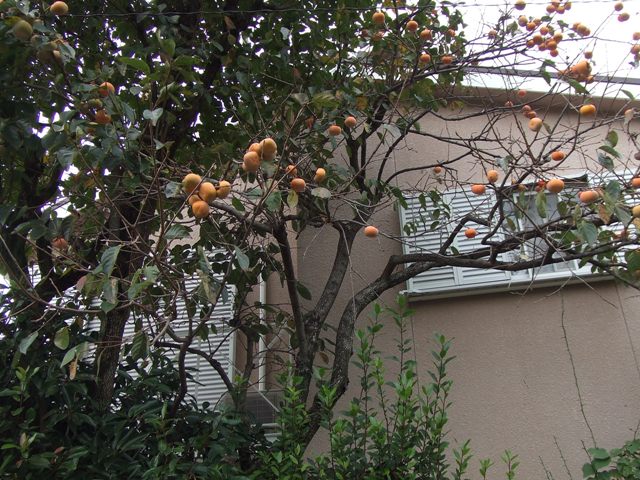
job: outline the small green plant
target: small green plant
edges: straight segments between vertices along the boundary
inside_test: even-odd
[[[585,480],[636,480],[640,478],[640,439],[635,439],[628,442],[621,448],[613,449],[609,451],[601,448],[593,448],[587,450],[592,460],[583,466],[583,476]]]

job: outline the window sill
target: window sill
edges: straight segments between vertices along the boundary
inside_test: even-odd
[[[509,283],[489,285],[485,284],[469,285],[452,289],[445,289],[437,291],[427,292],[422,292],[407,290],[403,290],[399,293],[407,296],[410,302],[415,302],[448,298],[463,297],[467,297],[493,293],[516,292],[535,289],[568,285],[574,285],[612,280],[611,276],[603,274],[591,274],[578,276],[576,275],[569,277],[565,275],[557,274],[545,274],[544,278],[542,274],[533,280],[529,279],[513,279]]]

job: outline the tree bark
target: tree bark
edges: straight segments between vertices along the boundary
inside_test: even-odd
[[[115,378],[119,362],[121,347],[125,326],[129,316],[130,308],[118,308],[111,311],[107,314],[106,319],[102,324],[100,339],[96,352],[96,400],[99,411],[107,411],[112,401],[115,384]]]

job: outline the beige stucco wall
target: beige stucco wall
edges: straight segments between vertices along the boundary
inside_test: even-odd
[[[472,478],[477,478],[478,458],[492,457],[496,462],[495,479],[505,471],[498,458],[506,448],[520,455],[520,479],[546,478],[541,460],[556,478],[566,478],[561,456],[565,458],[574,478],[581,478],[581,466],[587,460],[582,445],[592,446],[593,442],[581,409],[581,397],[584,413],[598,445],[607,448],[618,446],[632,437],[640,419],[640,293],[609,281],[595,282],[585,279],[586,284],[534,289],[524,294],[517,291],[431,300],[412,300],[415,313],[411,321],[421,381],[427,381],[426,371],[431,362],[429,342],[435,331],[454,339],[453,352],[458,358],[451,364],[450,375],[454,382],[449,439],[461,441],[471,438],[475,453]],[[333,312],[333,319],[337,317],[352,293],[380,274],[389,255],[402,252],[401,245],[391,237],[399,234],[398,212],[388,207],[373,220],[383,234],[376,239],[358,238],[352,251],[351,268]],[[325,231],[304,233],[298,243],[298,264],[301,282],[317,292],[327,277],[337,237],[335,232],[328,226]],[[389,168],[428,164],[453,156],[456,149],[425,138],[415,138],[397,151]],[[589,165],[602,136],[584,138],[578,146],[581,151],[568,160],[563,173],[579,171]],[[376,345],[388,356],[395,352],[395,330],[389,325]],[[459,168],[459,179],[482,179],[482,165],[471,162]],[[432,120],[425,126],[429,131],[455,133],[444,122]],[[480,117],[459,125],[467,134],[479,130],[484,119]],[[310,453],[326,450],[326,434],[320,433],[311,445]],[[358,382],[352,380],[350,388],[336,409],[340,411],[357,392]],[[399,180],[399,186],[415,186],[418,178],[413,174]],[[381,301],[389,303],[404,285],[383,295]],[[621,150],[630,152],[631,144],[621,139]],[[514,127],[512,119],[503,123],[504,132]],[[360,319],[360,327],[368,322],[364,313]],[[556,114],[548,112],[545,118],[551,122]]]

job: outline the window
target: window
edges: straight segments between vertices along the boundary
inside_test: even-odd
[[[234,367],[234,346],[235,338],[228,323],[233,313],[233,287],[226,285],[226,295],[220,297],[212,315],[209,327],[209,334],[206,340],[200,339],[194,340],[192,346],[214,356],[225,370],[230,379],[235,376]],[[204,358],[199,355],[187,352],[185,359],[185,366],[192,379],[188,380],[188,395],[192,395],[198,403],[208,402],[212,408],[216,406],[226,392],[227,388],[219,375]],[[177,316],[171,323],[175,332],[179,336],[184,336],[188,330],[188,317],[185,302],[179,298],[176,303]],[[123,337],[126,342],[131,342],[136,334],[134,318],[130,318],[126,323]],[[185,280],[185,288],[187,292],[194,293],[200,286],[200,280],[198,275]],[[89,329],[99,329],[99,321],[95,319],[88,324]],[[92,360],[96,348],[91,348],[87,360]],[[99,307],[100,301],[95,300],[94,305]],[[163,340],[172,341],[167,336]],[[175,349],[175,360],[178,354]]]
[[[400,208],[400,217],[403,234],[404,253],[437,253],[461,218],[470,214],[486,219],[495,202],[495,193],[488,191],[486,195],[475,196],[467,190],[447,191],[439,198],[425,198],[425,195],[407,198],[407,208]],[[591,265],[581,266],[574,260],[517,272],[459,267],[442,267],[431,269],[407,281],[407,289],[410,294],[436,294],[446,292],[460,292],[504,289],[520,285],[528,285],[532,281],[544,281],[563,280],[573,276],[591,275]],[[591,185],[603,186],[615,179],[619,184],[628,181],[632,176],[631,172],[608,173],[597,175],[586,175],[565,179],[565,190],[558,195],[547,192],[541,200],[535,191],[513,192],[513,201],[502,202],[508,219],[491,239],[498,242],[510,233],[529,229],[559,218],[568,198],[577,197],[580,190]],[[543,238],[524,242],[520,249],[499,255],[498,260],[509,262],[538,258],[547,254],[549,245]],[[466,226],[475,228],[478,233],[474,239],[467,239],[462,231],[457,234],[447,252],[469,252],[482,247],[482,240],[490,231],[490,227],[467,221]],[[620,225],[608,225],[607,229],[618,230]],[[553,256],[557,258],[563,254],[555,252]],[[558,233],[558,239],[564,233]]]

